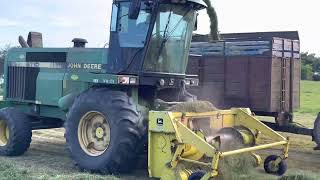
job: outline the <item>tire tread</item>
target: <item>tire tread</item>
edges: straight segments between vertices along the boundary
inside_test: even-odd
[[[32,137],[32,129],[29,117],[25,114],[19,111],[15,108],[9,107],[10,108],[5,108],[0,110],[0,115],[1,119],[5,120],[7,124],[9,124],[10,131],[10,135],[8,143],[6,146],[0,147],[0,155],[9,156],[18,156],[23,154],[27,151],[30,146]]]
[[[104,113],[117,113],[118,119],[107,119],[110,121],[116,121],[112,123],[114,123],[121,133],[117,138],[117,150],[113,152],[111,158],[107,161],[101,167],[92,169],[85,166],[77,162],[79,167],[84,170],[88,170],[92,172],[96,172],[112,174],[116,174],[125,172],[129,172],[132,168],[132,164],[134,164],[137,157],[137,150],[136,146],[140,141],[145,132],[146,127],[142,125],[143,118],[140,114],[137,107],[133,101],[125,92],[117,91],[110,90],[106,88],[97,89],[92,88],[78,96],[70,110],[68,114],[66,124],[65,123],[66,131],[66,137],[67,145],[72,157],[75,161],[79,158],[77,154],[73,152],[73,148],[70,142],[72,139],[70,138],[69,123],[73,123],[73,119],[72,115],[77,112],[77,111],[82,105],[86,105],[92,103],[91,100],[98,106],[103,105],[110,108],[109,112],[101,112]]]

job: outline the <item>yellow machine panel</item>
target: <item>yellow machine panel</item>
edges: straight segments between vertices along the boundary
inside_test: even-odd
[[[282,163],[288,156],[289,141],[279,134],[266,126],[254,117],[249,109],[233,109],[229,110],[220,110],[203,113],[188,113],[160,111],[151,111],[149,114],[149,124],[148,168],[150,177],[154,177],[169,180],[180,179],[185,180],[189,177],[199,173],[199,167],[202,167],[200,172],[205,172],[201,179],[207,179],[218,175],[219,161],[225,157],[243,153],[251,153],[256,160],[257,164],[261,164],[261,157],[253,152],[262,149],[266,149],[277,146],[283,146],[283,153],[277,158],[276,163]],[[238,138],[244,146],[243,148],[228,150],[223,148],[225,142],[230,140],[229,136]],[[256,144],[256,139],[259,134],[265,134],[276,142],[268,144]]]

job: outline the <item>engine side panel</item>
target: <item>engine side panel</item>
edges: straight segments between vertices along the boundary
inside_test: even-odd
[[[34,102],[40,104],[51,105],[55,106],[58,105],[58,100],[65,94],[63,85],[66,73],[83,72],[105,73],[103,67],[107,61],[107,49],[87,49],[83,48],[57,49],[49,48],[51,49],[43,48],[20,48],[18,49],[12,49],[9,53],[5,66],[6,86],[6,93],[5,98],[8,100],[23,102]]]

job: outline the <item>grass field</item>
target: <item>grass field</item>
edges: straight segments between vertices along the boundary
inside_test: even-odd
[[[313,125],[315,119],[320,111],[320,82],[310,81],[301,81],[300,98],[300,109],[294,113],[294,121],[300,123],[305,126],[311,128],[313,128],[314,123]]]
[[[320,111],[320,82],[310,81],[302,81],[301,84],[301,96],[300,94],[301,106],[299,112],[298,110],[299,113],[316,114]]]
[[[33,131],[33,140],[30,149],[25,155],[18,157],[0,157],[0,180],[12,179],[16,180],[25,179],[45,179],[60,180],[79,179],[88,180],[105,179],[109,180],[116,179],[148,179],[146,168],[139,169],[129,175],[115,176],[95,175],[87,173],[81,172],[77,169],[70,157],[65,147],[64,133],[64,129],[54,129],[50,130]],[[311,140],[311,137],[282,133],[284,136],[289,136],[291,140],[291,144],[288,162],[288,177],[282,177],[281,180],[307,180],[320,179],[320,173],[318,172],[320,168],[320,152],[312,150],[315,145]],[[313,122],[320,108],[320,82],[302,81],[301,86],[301,107],[299,111],[295,112],[295,121],[308,127],[313,128]],[[267,179],[279,179],[279,177],[266,175],[261,167],[247,173],[239,173],[229,179]],[[260,152],[264,155],[271,152]]]

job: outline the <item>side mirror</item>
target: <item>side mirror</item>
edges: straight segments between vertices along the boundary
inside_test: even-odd
[[[141,0],[132,0],[130,4],[129,11],[128,15],[129,19],[133,19],[134,20],[138,18],[140,12],[141,4]]]

